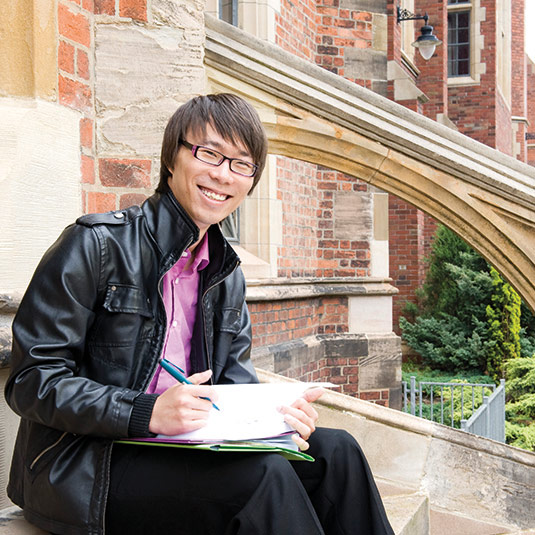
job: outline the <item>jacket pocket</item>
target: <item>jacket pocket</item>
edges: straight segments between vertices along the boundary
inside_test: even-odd
[[[103,307],[110,312],[127,313],[139,314],[145,317],[152,318],[152,314],[150,308],[148,299],[142,289],[135,286],[116,283],[109,283],[107,286]]]
[[[104,301],[101,308],[96,312],[96,317],[88,338],[90,350],[95,347],[133,347],[140,341],[149,337],[154,325],[153,317],[150,308],[150,304],[142,290],[138,287],[116,283],[108,283]]]
[[[43,431],[40,435],[33,434],[36,439],[28,450],[26,466],[32,478],[36,477],[42,470],[45,467],[52,461],[65,445],[68,441],[68,437],[74,437],[70,433],[48,428],[42,427]]]

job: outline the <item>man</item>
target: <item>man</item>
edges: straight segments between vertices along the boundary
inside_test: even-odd
[[[289,424],[296,429],[295,442],[314,456],[317,462],[290,462],[277,454],[223,454],[113,443],[115,439],[185,432],[204,426],[216,396],[212,383],[248,383],[258,381],[249,358],[251,340],[250,323],[245,300],[245,285],[237,256],[222,236],[217,224],[235,210],[258,181],[266,159],[267,139],[254,108],[237,96],[222,94],[195,98],[180,107],[169,121],[162,144],[161,179],[156,193],[139,208],[85,216],[67,228],[43,258],[22,301],[13,326],[12,372],[6,387],[7,402],[22,418],[13,458],[8,493],[30,522],[58,534],[149,534],[153,533],[208,534],[304,534],[339,533],[392,534],[367,464],[356,442],[346,432],[314,428],[318,416],[311,403],[322,394],[317,388],[282,411]],[[193,385],[179,385],[157,365],[162,355],[185,369]]]

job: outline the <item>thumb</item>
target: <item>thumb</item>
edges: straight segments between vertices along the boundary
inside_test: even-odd
[[[209,369],[202,372],[194,374],[188,377],[188,380],[192,383],[196,385],[198,385],[204,383],[210,379],[212,375],[212,371],[213,370]]]
[[[320,398],[325,391],[323,388],[319,387],[315,387],[305,391],[302,396],[306,401],[310,403],[315,401]]]

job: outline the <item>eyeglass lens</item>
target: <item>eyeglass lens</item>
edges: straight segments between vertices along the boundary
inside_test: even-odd
[[[256,168],[255,164],[242,160],[229,158],[218,152],[208,148],[198,146],[195,155],[198,159],[206,163],[217,166],[223,163],[225,159],[229,159],[229,166],[232,171],[241,175],[250,176],[254,175]]]

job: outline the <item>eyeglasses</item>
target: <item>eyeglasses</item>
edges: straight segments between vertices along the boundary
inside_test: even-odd
[[[229,166],[230,170],[237,174],[248,177],[253,177],[258,169],[257,165],[250,162],[235,158],[230,158],[217,151],[207,147],[197,145],[193,145],[185,141],[181,141],[182,145],[191,150],[193,156],[204,163],[214,166],[220,166],[225,160],[229,160]]]

